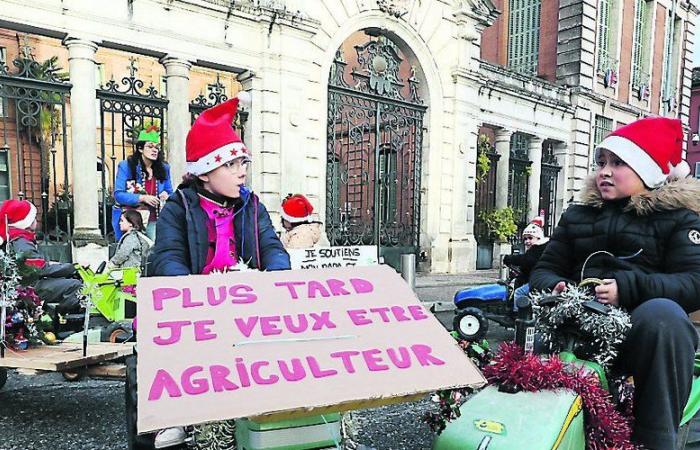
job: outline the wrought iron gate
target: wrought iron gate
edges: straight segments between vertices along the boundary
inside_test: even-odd
[[[477,174],[475,194],[475,210],[474,233],[477,244],[477,254],[476,269],[488,269],[492,267],[493,251],[493,239],[490,234],[482,215],[494,211],[496,204],[497,168],[500,157],[496,152],[494,147],[490,143],[485,135],[479,137],[477,157],[478,161],[485,157],[488,161],[488,171],[481,164],[477,164]]]
[[[528,222],[528,183],[531,163],[528,156],[528,137],[520,133],[514,133],[511,138],[509,181],[508,205],[513,209],[517,226],[517,234],[510,239],[511,244],[515,246],[521,246],[521,234]]]
[[[542,159],[539,202],[539,211],[544,214],[545,222],[544,228],[546,236],[551,236],[555,224],[556,214],[556,205],[558,177],[561,168],[558,164],[557,159],[553,152],[553,147],[551,143],[545,147]]]
[[[216,82],[207,85],[208,94],[205,96],[202,92],[190,103],[189,107],[192,124],[202,112],[206,109],[224,102],[228,100],[225,87],[221,82],[217,73]],[[239,108],[232,124],[240,136],[242,141],[245,142],[245,132],[244,128],[248,118],[249,113],[243,108]]]
[[[349,64],[341,48],[336,54],[329,79],[328,99],[327,148],[327,188],[326,229],[331,245],[376,245],[387,263],[398,268],[401,253],[419,253],[421,155],[423,132],[423,116],[428,107],[423,105],[418,93],[419,82],[414,68],[405,59],[396,45],[388,38],[381,36],[355,46]]]
[[[120,84],[111,78],[102,89],[96,91],[100,106],[100,127],[101,133],[99,158],[97,162],[98,169],[101,173],[100,212],[100,224],[102,232],[105,237],[113,236],[111,221],[112,208],[114,204],[113,190],[118,162],[126,159],[132,152],[138,132],[146,125],[159,125],[161,132],[161,142],[165,143],[166,115],[168,101],[151,85],[142,93],[144,82],[136,77],[136,60],[132,57],[129,69],[130,75],[123,77]]]
[[[17,69],[14,73],[0,60],[0,168],[0,200],[5,200],[13,196],[31,201],[38,208],[37,221],[41,239],[39,244],[49,258],[66,262],[71,260],[70,237],[72,233],[72,198],[69,178],[66,123],[66,100],[70,94],[71,84],[59,79],[56,73],[60,69],[55,67],[57,56],[40,63],[35,60],[30,46],[25,42],[13,64]]]

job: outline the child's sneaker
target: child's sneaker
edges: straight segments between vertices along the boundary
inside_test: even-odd
[[[186,439],[186,435],[185,431],[183,427],[173,427],[171,428],[167,428],[159,431],[156,435],[154,443],[154,447],[157,449],[170,447],[178,445],[184,443]]]

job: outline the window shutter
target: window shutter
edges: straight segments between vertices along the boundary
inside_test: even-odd
[[[510,0],[509,35],[509,53],[508,64],[509,68],[522,73],[533,75],[537,74],[537,69],[539,46],[539,39],[541,4],[541,0]]]

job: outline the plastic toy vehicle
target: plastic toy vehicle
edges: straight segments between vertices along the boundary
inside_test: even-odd
[[[484,338],[488,330],[489,319],[507,328],[514,328],[516,316],[513,300],[515,279],[518,273],[515,268],[505,266],[501,262],[501,279],[496,283],[462,289],[455,293],[454,302],[456,308],[453,323],[453,329],[470,341],[475,342]]]
[[[582,399],[576,392],[568,390],[543,390],[535,392],[514,391],[506,386],[491,385],[476,394],[461,406],[459,418],[449,424],[433,443],[433,450],[479,449],[498,450],[537,450],[545,448],[556,450],[585,450],[586,444]],[[608,389],[607,372],[586,354],[587,344],[601,338],[581,331],[579,327],[564,324],[557,331],[555,338],[561,350],[558,355],[561,360],[577,368],[596,372],[602,388]],[[689,399],[683,412],[676,450],[684,449],[688,436],[688,424],[700,408],[700,353],[696,356],[695,374]],[[532,350],[535,333],[535,321],[532,314],[533,307],[525,297],[519,307],[516,322],[516,342],[527,350]],[[595,301],[582,302],[584,314],[610,314],[610,308]],[[558,296],[550,296],[539,302],[539,308],[551,307],[557,303]]]
[[[107,342],[123,342],[133,335],[131,324],[136,311],[136,303],[135,288],[140,272],[139,268],[132,267],[113,269],[105,271],[106,263],[102,262],[97,271],[76,264],[76,269],[83,283],[82,293],[90,302],[90,329],[100,329],[100,341]],[[83,330],[85,322],[85,312],[81,312],[65,314],[58,314],[50,304],[45,306],[45,321],[54,332],[59,340],[63,340],[74,334]]]

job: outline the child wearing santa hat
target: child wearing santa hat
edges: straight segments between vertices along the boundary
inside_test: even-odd
[[[307,198],[301,194],[289,194],[282,202],[281,222],[285,231],[281,236],[281,241],[286,249],[291,249],[310,248],[319,243],[322,235],[321,223],[313,219],[313,207]]]
[[[506,265],[518,267],[519,271],[514,284],[515,289],[514,296],[514,308],[518,299],[529,295],[529,278],[532,270],[544,251],[548,240],[544,234],[544,217],[538,216],[531,221],[525,228],[522,233],[522,237],[525,250],[523,254],[506,255],[503,260]]]
[[[251,161],[251,153],[231,126],[241,99],[247,96],[240,96],[206,110],[198,117],[188,134],[186,142],[187,177],[170,198],[161,212],[157,225],[156,241],[150,257],[149,273],[156,276],[169,276],[223,272],[243,267],[261,270],[290,270],[290,259],[278,237],[265,206],[245,185],[247,169]],[[155,438],[156,449],[181,444],[185,438],[184,430],[179,427],[162,430]]]
[[[576,283],[591,276],[603,280],[595,289],[596,299],[601,303],[618,306],[630,312],[632,327],[623,344],[616,367],[634,377],[635,390],[633,438],[648,449],[674,449],[681,415],[689,396],[698,336],[687,314],[700,308],[700,181],[686,178],[690,168],[682,158],[683,129],[680,120],[657,117],[638,120],[613,132],[598,145],[595,151],[596,171],[588,181],[581,203],[568,208],[553,233],[547,248],[531,274],[530,285],[532,290],[565,291],[567,283]]]
[[[248,167],[251,161],[251,154],[231,125],[238,107],[239,98],[234,98],[203,112],[194,123],[186,139],[187,179],[170,198],[161,212],[157,226],[157,237],[151,258],[151,273],[155,275],[168,275],[203,274],[234,269],[241,261],[251,268],[263,270],[284,270],[290,268],[289,257],[276,234],[265,206],[260,201],[245,185]]]
[[[36,270],[36,280],[32,284],[40,299],[44,301],[45,309],[51,312],[51,306],[55,305],[55,312],[61,314],[75,313],[81,309],[78,295],[82,285],[81,281],[73,278],[75,271],[73,264],[51,262],[39,251],[35,235],[36,225],[37,209],[31,202],[24,200],[8,199],[0,207],[0,244],[4,244],[28,266]]]

